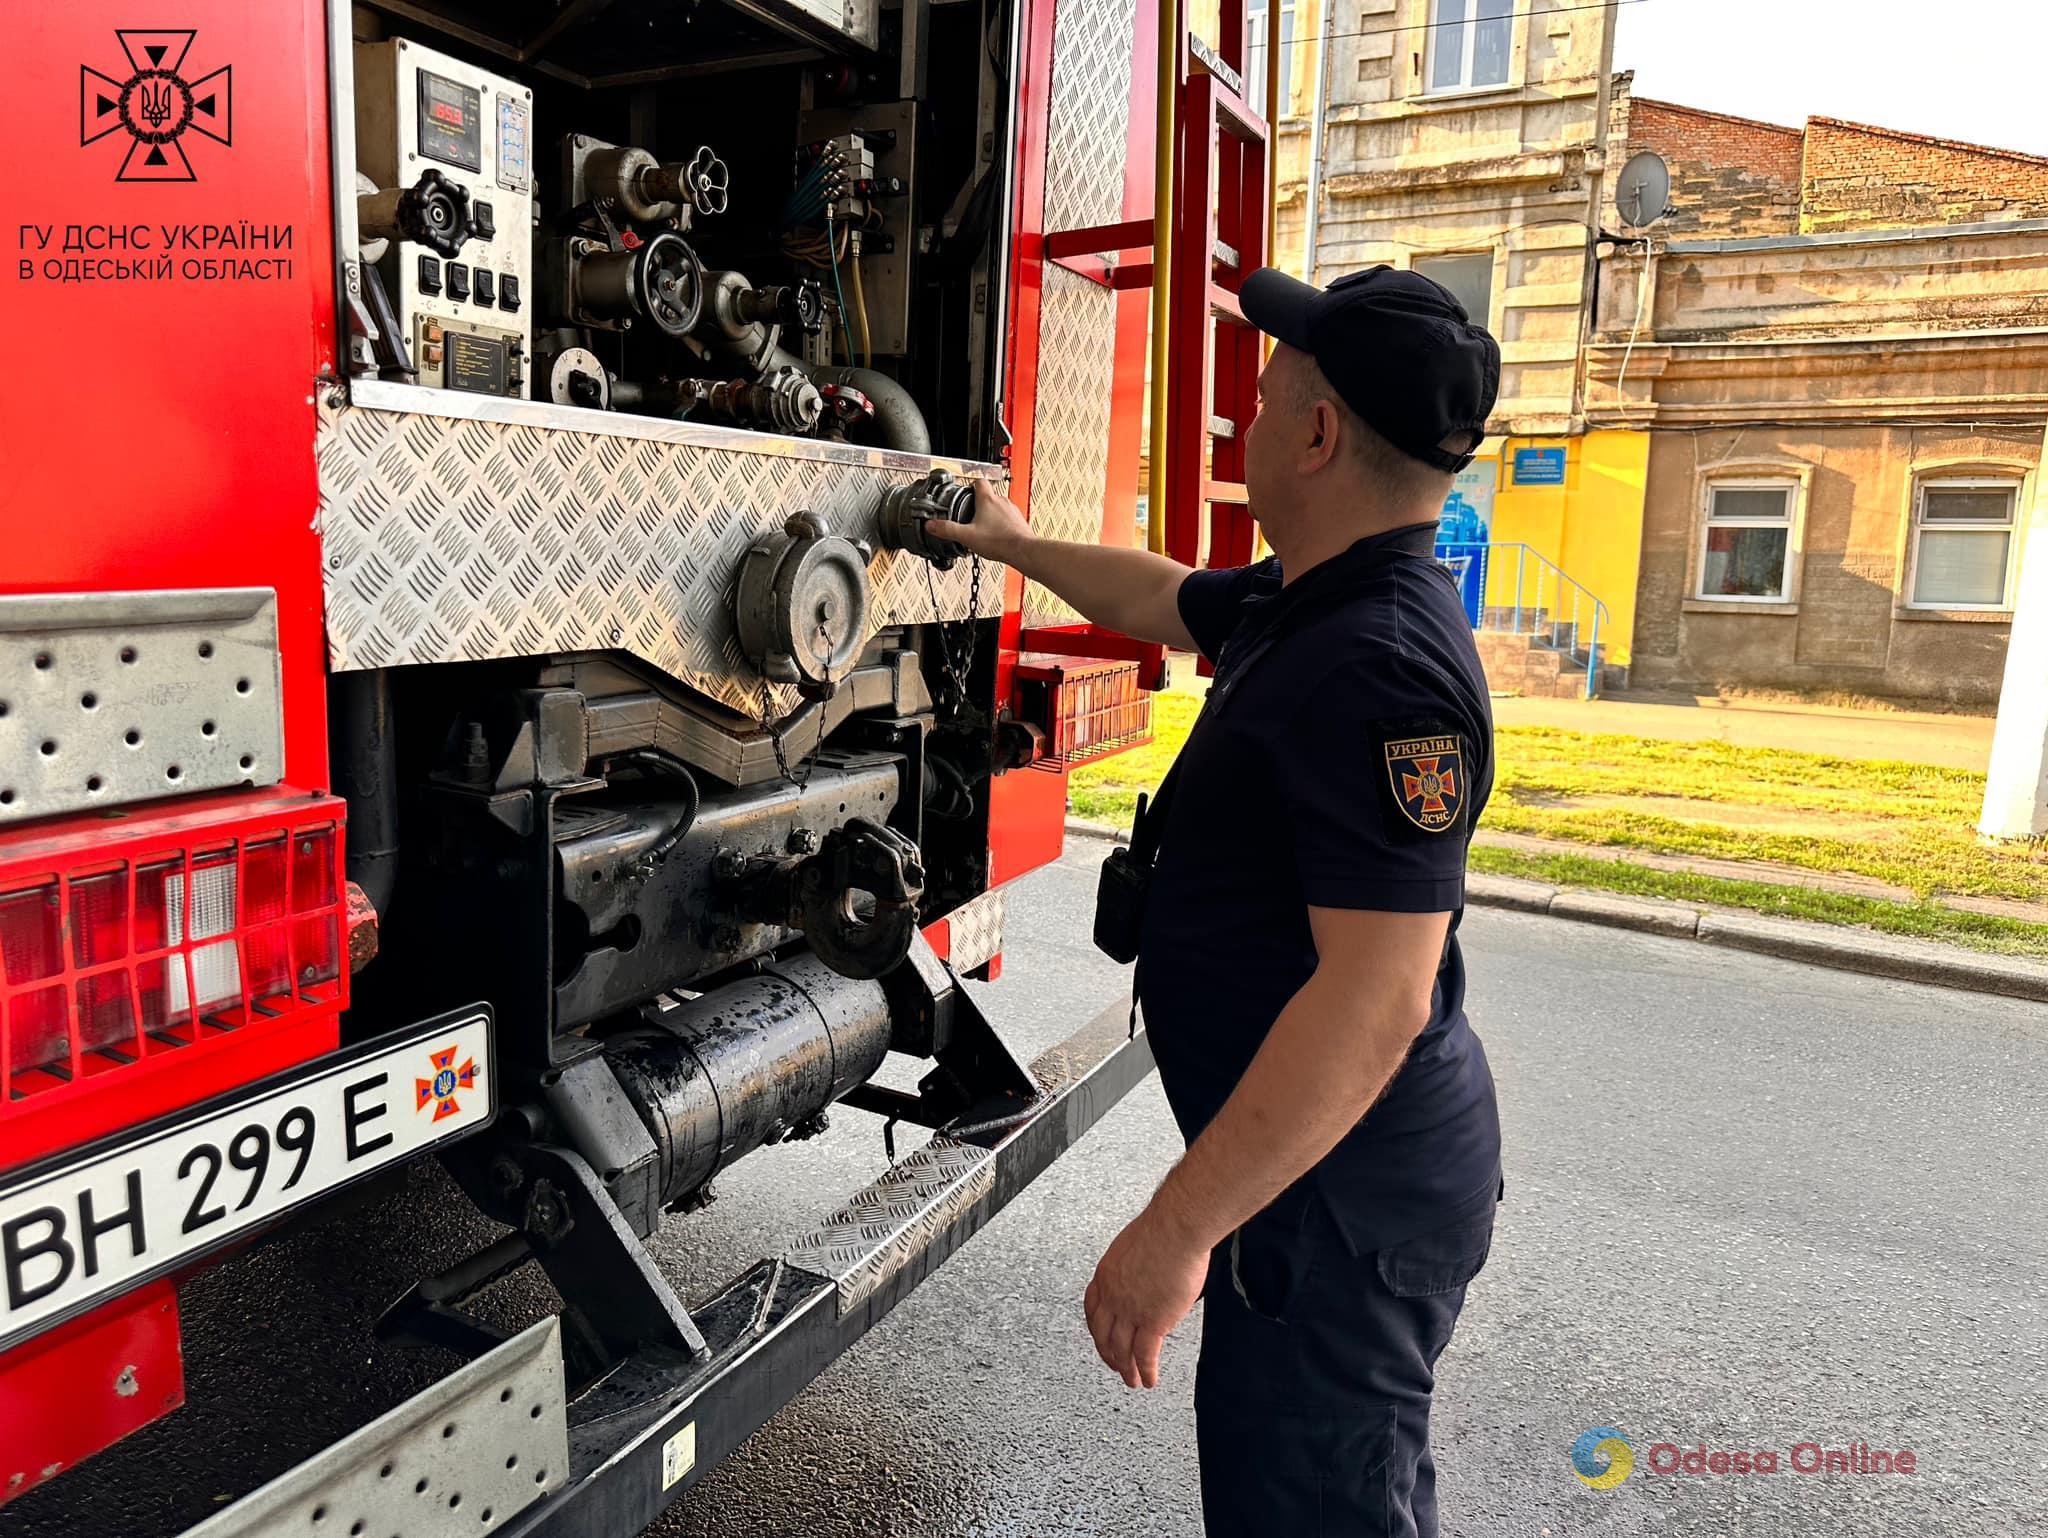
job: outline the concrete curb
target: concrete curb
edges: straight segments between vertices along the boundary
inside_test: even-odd
[[[1071,836],[1101,840],[1124,844],[1129,843],[1129,830],[1099,823],[1072,818],[1068,818],[1065,823],[1065,832]]]
[[[1467,903],[1544,915],[1729,947],[1859,973],[2048,1003],[2048,965],[1844,927],[1724,910],[1701,909],[1678,903],[1585,889],[1559,889],[1539,881],[1472,873],[1466,878]],[[1128,830],[1071,817],[1065,824],[1069,836],[1127,844]]]
[[[1528,880],[1475,874],[1467,877],[1467,901],[1473,905],[1501,907],[1714,944],[1869,975],[2048,1003],[2048,965],[1855,929],[1732,911],[1694,909],[1681,904],[1578,889],[1561,890]]]

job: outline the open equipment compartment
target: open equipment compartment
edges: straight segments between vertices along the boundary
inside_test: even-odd
[[[886,10],[875,0],[571,0],[567,3],[381,0],[337,10],[333,62],[339,285],[351,377],[438,393],[401,409],[466,416],[479,396],[969,460],[994,460],[1007,440],[996,399],[1009,167],[1002,155],[1013,18],[1003,0],[908,1]]]

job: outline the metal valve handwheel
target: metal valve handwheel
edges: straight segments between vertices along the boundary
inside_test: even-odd
[[[643,312],[655,327],[667,335],[679,338],[691,332],[702,316],[705,297],[704,275],[698,257],[678,235],[663,232],[642,245],[634,255],[635,292]]]
[[[728,205],[729,191],[729,170],[725,162],[714,153],[708,145],[700,148],[684,170],[683,182],[694,211],[706,217],[723,213]]]
[[[429,247],[447,259],[459,254],[471,232],[470,198],[466,189],[433,168],[426,169],[414,186],[399,194],[396,213],[399,229],[406,237]]]

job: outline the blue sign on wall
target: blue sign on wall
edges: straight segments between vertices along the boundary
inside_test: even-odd
[[[1516,485],[1563,485],[1565,480],[1566,450],[1562,447],[1515,449],[1513,456],[1513,480]]]

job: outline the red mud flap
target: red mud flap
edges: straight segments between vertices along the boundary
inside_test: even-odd
[[[184,1389],[175,1288],[167,1280],[152,1284],[90,1312],[0,1357],[0,1425],[7,1433],[0,1441],[0,1506],[184,1404]]]

